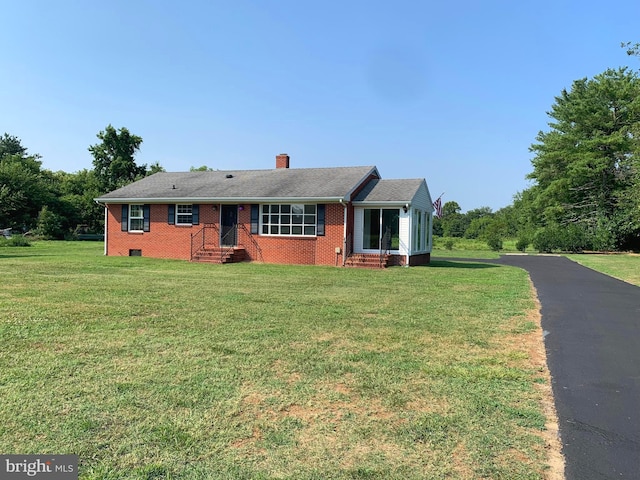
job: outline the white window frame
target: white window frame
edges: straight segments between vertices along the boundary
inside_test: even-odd
[[[175,225],[192,225],[193,219],[193,204],[176,204],[175,209]],[[183,209],[187,208],[188,206],[188,211],[180,212],[181,208]],[[181,216],[184,221],[188,216],[189,222],[181,221]]]
[[[414,209],[413,226],[413,246],[412,250],[415,252],[426,252],[428,249],[428,216],[425,211]]]
[[[129,207],[128,226],[128,230],[132,232],[144,232],[144,204],[130,204]],[[140,228],[133,228],[133,221],[139,221]],[[133,216],[134,207],[139,208],[139,215]]]
[[[317,204],[309,204],[294,203],[290,204],[260,204],[260,224],[259,229],[260,235],[267,236],[300,237],[317,237],[317,215],[318,211]],[[294,223],[294,216],[302,216],[302,223]],[[293,233],[299,226],[300,228],[300,233]],[[293,211],[301,208],[302,212],[300,213]],[[313,207],[313,214],[309,211]],[[312,228],[312,233],[306,233],[311,231]]]

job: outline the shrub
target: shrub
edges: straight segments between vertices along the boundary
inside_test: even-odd
[[[575,224],[571,224],[566,226],[554,225],[550,225],[536,232],[533,242],[534,247],[540,252],[550,253],[555,250],[570,252],[579,252],[584,250],[590,248],[592,244],[591,237],[582,225]]]
[[[593,236],[592,245],[592,249],[599,251],[611,251],[615,249],[615,237],[610,227],[606,225],[599,225],[595,232]]]
[[[64,232],[62,228],[62,220],[61,216],[51,210],[45,205],[39,213],[37,223],[37,233],[47,239],[60,239],[64,237]]]
[[[516,242],[515,246],[518,251],[525,252],[530,243],[530,242],[529,238],[525,237],[520,237]]]
[[[588,248],[590,244],[589,237],[583,227],[575,224],[572,224],[563,229],[563,234],[561,237],[562,242],[561,247],[563,251],[580,252]]]
[[[27,247],[31,246],[30,241],[25,237],[21,235],[13,235],[12,237],[7,239],[1,236],[0,237],[0,247]]]
[[[451,239],[447,239],[444,243],[444,245],[445,249],[450,250],[452,250],[454,246],[454,241]]]
[[[487,235],[487,244],[492,251],[498,251],[502,249],[503,247],[503,241],[501,237],[496,233],[492,233]]]
[[[556,227],[552,226],[548,226],[537,231],[534,237],[533,241],[533,245],[535,249],[539,252],[550,253],[554,250],[559,249],[560,243],[559,238],[559,234]]]

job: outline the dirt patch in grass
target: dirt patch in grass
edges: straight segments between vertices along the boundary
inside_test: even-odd
[[[250,437],[240,439],[235,441],[231,443],[231,447],[239,449],[244,448],[262,439],[262,433],[258,427],[254,427],[252,433]]]
[[[535,287],[530,283],[533,296],[535,300],[535,307],[527,312],[525,317],[516,317],[506,326],[512,333],[504,335],[498,343],[506,351],[513,351],[515,347],[522,355],[511,355],[507,361],[511,366],[521,368],[533,368],[539,381],[533,384],[539,392],[541,397],[540,401],[546,421],[544,430],[540,431],[540,436],[544,442],[548,466],[545,476],[546,480],[564,480],[564,460],[559,433],[559,428],[551,384],[551,378],[548,368],[542,328],[541,323],[540,305]],[[518,460],[525,464],[526,457]],[[519,458],[515,451],[514,457]]]
[[[453,468],[457,474],[461,478],[474,478],[474,471],[469,467],[472,463],[464,443],[460,442],[455,448],[452,453],[452,460]]]
[[[527,320],[535,323],[537,328],[527,335],[523,336],[525,341],[525,346],[529,355],[529,361],[537,369],[544,382],[535,384],[542,394],[542,405],[544,414],[546,418],[545,428],[542,432],[542,437],[545,443],[549,468],[545,475],[548,480],[564,480],[564,469],[565,465],[559,433],[558,419],[553,396],[550,373],[548,369],[541,322],[540,305],[535,287],[531,283],[531,288],[537,303],[534,309],[528,312]]]

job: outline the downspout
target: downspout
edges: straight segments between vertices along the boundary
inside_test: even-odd
[[[412,254],[413,244],[413,217],[412,210],[409,204],[406,204],[408,219],[408,247],[406,255],[405,266],[409,268],[410,257],[411,252]]]
[[[103,204],[96,200],[94,200],[96,204],[103,206],[104,210],[104,256],[108,256],[107,247],[108,243],[107,240],[108,224],[107,226],[108,216],[108,212],[106,204]]]
[[[342,261],[343,268],[346,264],[346,258],[347,236],[347,221],[348,217],[347,212],[347,204],[341,198],[339,201],[341,205],[343,205],[344,209],[343,232],[343,238]]]

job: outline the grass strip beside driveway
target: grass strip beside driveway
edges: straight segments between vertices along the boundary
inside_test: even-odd
[[[584,266],[627,282],[640,287],[640,255],[627,253],[625,254],[573,254],[565,255],[569,258]]]

